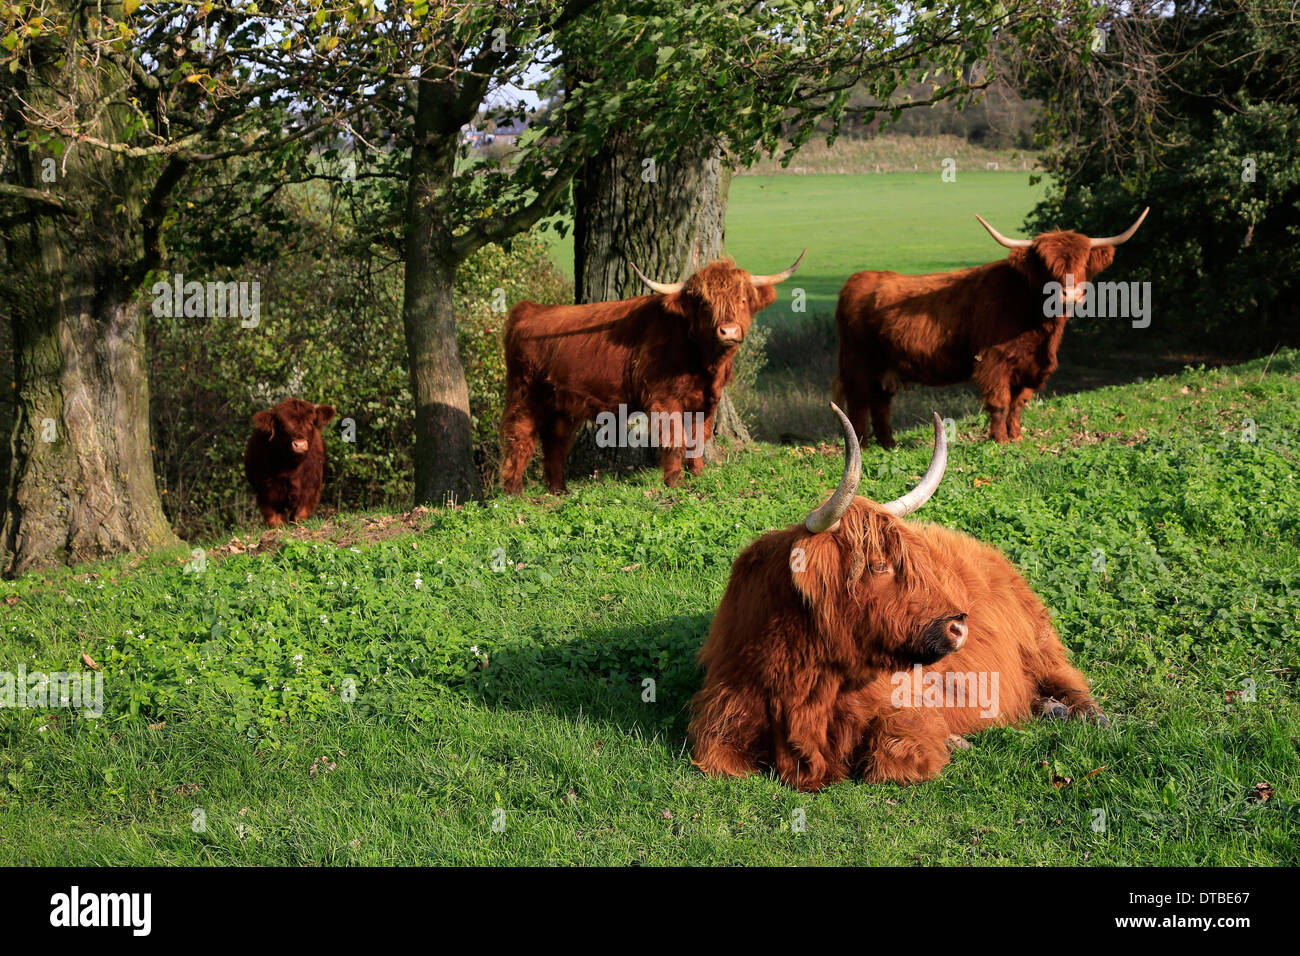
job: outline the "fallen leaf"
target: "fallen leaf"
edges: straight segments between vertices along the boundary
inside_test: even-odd
[[[81,654],[81,658],[86,665],[93,670],[100,670],[99,666],[87,653],[83,652]]]
[[[1248,801],[1263,803],[1271,799],[1274,794],[1274,789],[1267,782],[1260,782],[1255,787],[1247,796]]]

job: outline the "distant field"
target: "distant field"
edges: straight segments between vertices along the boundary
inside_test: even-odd
[[[783,286],[780,302],[763,313],[762,322],[775,325],[788,315],[794,288],[805,289],[807,312],[832,311],[842,282],[853,272],[869,268],[914,272],[942,271],[974,265],[1000,257],[1000,250],[973,218],[977,211],[1007,235],[1017,235],[1027,214],[1044,193],[1045,183],[1029,186],[1029,174],[962,169],[959,165],[955,182],[943,182],[937,172],[874,174],[737,176],[731,184],[727,225],[727,252],[752,271],[771,272],[785,268],[806,245],[809,251],[796,280]],[[554,260],[566,274],[572,275],[572,239],[555,239]]]
[[[808,312],[833,311],[840,287],[850,274],[866,268],[919,273],[951,270],[990,261],[1005,255],[973,217],[978,212],[1007,235],[1018,235],[1027,214],[1043,195],[1045,183],[1030,187],[1027,173],[959,171],[954,182],[943,182],[938,173],[744,176],[732,180],[727,223],[727,252],[752,272],[784,269],[806,245],[809,251],[796,279],[783,286],[780,302],[762,314],[765,324],[776,324],[788,310],[793,288],[806,289]]]
[[[1037,164],[1039,153],[1012,148],[991,149],[971,144],[961,137],[950,135],[921,136],[885,135],[866,140],[839,139],[829,148],[823,141],[814,140],[806,144],[787,166],[781,166],[780,157],[762,159],[747,171],[745,175],[795,174],[850,174],[859,173],[882,174],[901,172],[940,172],[947,160],[953,160],[958,171],[997,168],[1004,171],[1029,171]]]

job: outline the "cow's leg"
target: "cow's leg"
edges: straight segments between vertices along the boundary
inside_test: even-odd
[[[950,735],[942,716],[936,709],[902,708],[876,718],[868,725],[858,757],[864,778],[870,782],[918,783],[936,777],[950,760]]]
[[[562,416],[556,416],[549,424],[542,436],[544,477],[549,490],[557,495],[568,492],[564,472],[567,458],[575,430],[573,422]]]
[[[503,447],[502,488],[508,494],[517,495],[522,494],[524,472],[536,446],[537,430],[535,417],[523,401],[512,401],[507,403],[502,422]]]
[[[990,439],[999,443],[1005,443],[1009,440],[1007,430],[1007,417],[1011,399],[1011,390],[1009,381],[1004,378],[982,385],[982,396],[986,413],[989,419],[989,429]]]
[[[810,689],[806,698],[795,704],[782,709],[783,732],[775,743],[775,768],[784,783],[803,791],[811,792],[844,779],[848,773],[848,762],[844,758],[844,737],[848,734],[856,740],[859,735],[847,727],[856,711],[846,712],[839,695],[839,679],[824,674],[817,684]]]
[[[1008,437],[1012,442],[1022,440],[1021,415],[1023,409],[1033,397],[1035,389],[1027,387],[1012,388],[1007,422]]]
[[[703,419],[691,419],[698,422],[693,434],[693,441],[690,453],[685,456],[687,466],[692,474],[697,476],[703,472],[705,463],[704,454],[707,443],[711,438],[713,433],[713,427],[716,413],[716,409],[707,414]]]
[[[282,526],[286,523],[281,506],[272,501],[272,496],[264,491],[258,490],[256,494],[256,500],[257,506],[268,526],[274,528]]]
[[[868,386],[868,401],[872,422],[872,428],[875,439],[882,448],[889,449],[895,446],[890,421],[892,400],[897,387],[886,377],[870,379]]]
[[[1031,665],[1033,672],[1028,675],[1035,686],[1037,695],[1032,705],[1035,713],[1046,716],[1089,719],[1107,727],[1109,723],[1092,697],[1088,682],[1084,675],[1069,663],[1062,642],[1044,611],[1035,640],[1038,647],[1037,660]]]
[[[745,776],[756,772],[764,759],[760,739],[765,740],[770,733],[766,709],[760,698],[744,688],[737,688],[721,683],[708,683],[691,700],[692,718],[688,730],[693,763],[707,774],[718,776]]]

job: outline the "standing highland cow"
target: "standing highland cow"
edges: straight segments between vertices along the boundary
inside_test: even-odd
[[[800,525],[763,535],[738,557],[700,657],[706,672],[704,686],[693,698],[689,732],[694,762],[709,774],[739,776],[771,768],[790,786],[811,792],[860,770],[867,781],[919,782],[938,775],[965,734],[1041,714],[1103,720],[1083,675],[1071,665],[1044,605],[1001,553],[959,532],[902,520],[932,497],[945,472],[946,444],[940,419],[935,415],[935,449],[929,469],[913,491],[886,505],[855,496],[861,465],[858,441],[849,420],[836,407],[845,431],[847,464],[838,489]]]
[[[936,387],[970,381],[978,387],[989,419],[990,438],[997,442],[1021,440],[1021,410],[1058,367],[1057,354],[1067,320],[1093,278],[1113,262],[1115,248],[1130,239],[1150,211],[1145,209],[1130,228],[1118,236],[1094,239],[1073,231],[1047,232],[1031,240],[1005,238],[980,217],[976,217],[998,243],[1012,250],[1006,259],[957,272],[910,276],[886,271],[863,271],[850,276],[840,293],[836,313],[839,346],[837,374],[833,386],[835,400],[843,403],[860,440],[864,440],[868,410],[877,442],[886,449],[893,446],[890,409],[894,394],[908,381]],[[1063,308],[1054,309],[1053,297],[1060,297]]]
[[[288,398],[271,408],[260,411],[252,417],[253,432],[248,441],[245,453],[245,474],[255,493],[258,507],[270,527],[279,527],[290,521],[301,521],[310,516],[319,501],[326,462],[326,454],[320,429],[334,417],[335,409],[328,405],[319,405],[297,398]]]
[[[775,275],[752,275],[729,261],[716,260],[679,283],[660,284],[635,271],[656,294],[594,304],[545,306],[525,300],[512,309],[505,329],[506,395],[502,426],[504,459],[501,484],[508,494],[522,494],[524,471],[539,439],[542,443],[544,477],[550,492],[565,492],[564,466],[578,426],[604,413],[645,413],[651,420],[651,441],[660,447],[664,481],[669,487],[681,482],[684,457],[694,475],[702,471],[704,446],[712,433],[714,416],[724,387],[731,381],[735,356],[757,312],[776,301],[775,285],[793,275],[803,255],[789,269]]]

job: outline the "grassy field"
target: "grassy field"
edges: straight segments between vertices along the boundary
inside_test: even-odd
[[[962,268],[997,259],[1004,253],[973,218],[977,212],[1008,236],[1019,236],[1024,219],[1045,192],[1045,182],[1030,186],[1028,171],[987,171],[985,161],[1001,154],[968,148],[969,158],[959,155],[955,182],[943,182],[939,171],[799,175],[792,172],[749,174],[732,178],[729,195],[725,251],[752,272],[773,272],[786,268],[805,246],[809,251],[796,277],[782,286],[779,300],[760,315],[758,322],[775,326],[797,322],[814,313],[833,313],[840,288],[851,273],[868,268],[920,273]],[[832,162],[852,169],[875,160],[888,161],[900,148],[883,139],[872,144],[839,143],[832,151],[814,150],[808,161],[810,172]],[[573,276],[572,237],[550,233],[555,264],[567,275]],[[918,149],[943,153],[945,146],[926,139]],[[803,290],[803,312],[793,311],[797,288]]]
[[[1298,649],[1300,645],[1300,351],[1256,362],[1057,398],[1026,409],[1026,442],[1014,447],[985,444],[977,419],[962,419],[946,482],[921,516],[996,543],[1018,564],[1047,603],[1113,727],[1043,722],[985,733],[935,781],[910,788],[846,782],[809,797],[764,778],[709,780],[692,768],[684,746],[685,704],[699,682],[693,661],[738,550],[763,530],[798,521],[839,476],[842,448],[761,446],[671,491],[651,471],[626,480],[578,481],[567,498],[492,499],[453,511],[361,517],[212,543],[204,568],[187,574],[180,556],[162,555],[5,581],[0,671],[80,671],[85,653],[104,674],[105,713],[93,720],[68,710],[0,708],[0,864],[774,863],[899,864],[1294,864],[1300,861]],[[929,460],[928,436],[914,429],[893,453],[866,449],[864,494],[895,497]]]
[[[1042,193],[1045,184],[1029,187],[1027,174],[975,171],[959,172],[955,182],[944,183],[937,173],[903,173],[883,175],[747,176],[732,180],[727,221],[727,253],[751,271],[768,272],[786,268],[805,246],[809,251],[796,276],[782,285],[779,300],[760,315],[759,322],[770,325],[799,321],[812,312],[833,313],[840,288],[851,274],[867,268],[913,273],[945,271],[992,261],[1006,255],[973,217],[978,212],[1006,234],[1019,237],[1021,224]],[[792,311],[797,289],[806,290],[806,313]]]

